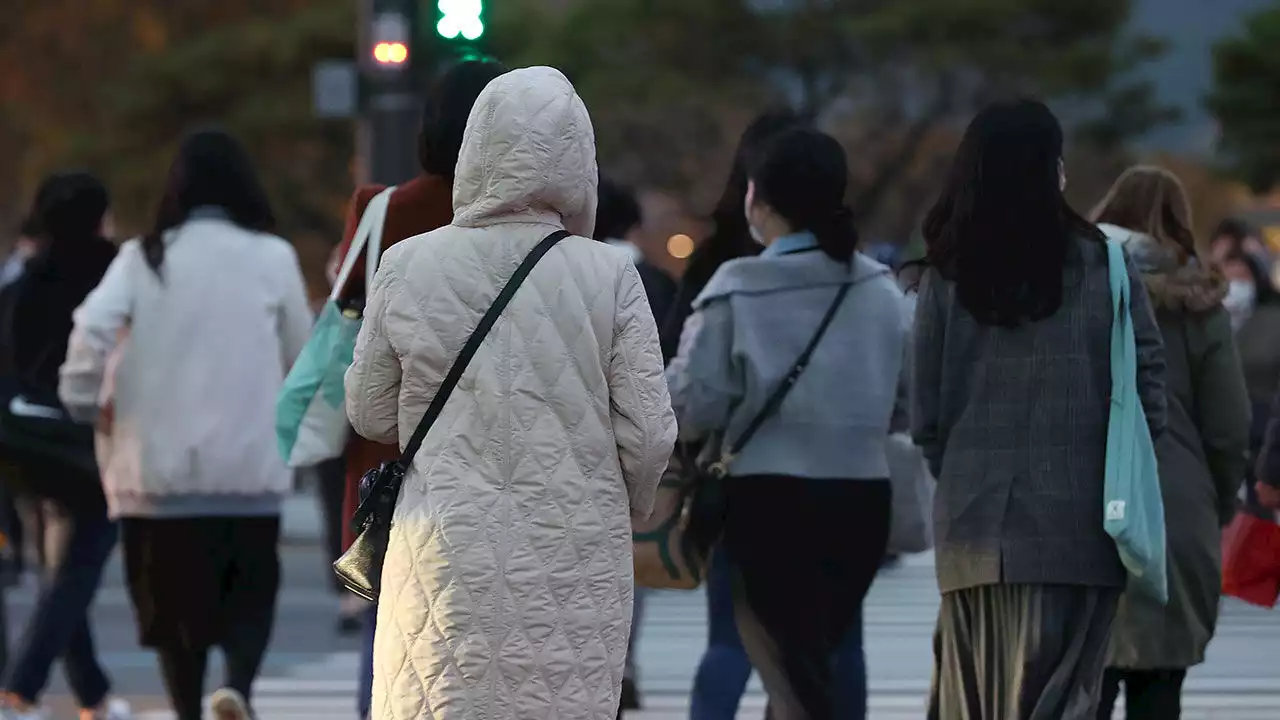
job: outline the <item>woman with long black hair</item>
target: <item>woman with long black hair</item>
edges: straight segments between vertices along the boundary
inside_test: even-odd
[[[100,281],[116,254],[115,246],[107,237],[111,232],[109,192],[97,178],[84,172],[62,172],[47,178],[38,189],[32,219],[38,248],[14,286],[5,290],[4,323],[10,367],[14,373],[16,396],[3,398],[8,415],[53,417],[66,429],[59,443],[60,453],[42,454],[15,447],[14,478],[8,478],[26,502],[39,507],[47,523],[29,539],[50,552],[44,562],[40,596],[3,683],[0,719],[23,720],[44,717],[36,706],[46,687],[53,664],[60,659],[84,720],[124,720],[130,716],[127,704],[109,698],[111,683],[96,655],[89,613],[108,559],[116,544],[119,530],[109,517],[98,473],[92,467],[92,429],[86,424],[71,423],[58,400],[59,368],[67,354],[73,311]],[[57,539],[46,543],[46,533]]]
[[[275,219],[245,149],[227,133],[211,129],[189,135],[181,144],[152,231],[122,247],[105,278],[76,313],[68,358],[62,372],[61,396],[68,409],[98,423],[110,441],[99,455],[111,515],[121,519],[126,576],[138,620],[141,645],[157,649],[167,689],[179,720],[200,720],[208,650],[220,645],[226,662],[226,687],[213,696],[213,711],[220,720],[244,720],[250,714],[246,702],[270,640],[280,579],[279,545],[281,505],[293,479],[274,443],[275,400],[285,374],[311,331],[311,317],[297,256],[290,244],[271,233]],[[115,373],[112,402],[99,403],[109,356],[123,330],[129,330]]]
[[[763,113],[753,120],[741,136],[723,193],[712,213],[713,232],[698,244],[682,276],[670,311],[664,321],[659,322],[664,359],[668,364],[676,356],[685,322],[693,312],[693,303],[720,266],[733,259],[757,255],[763,248],[751,239],[743,209],[748,185],[747,168],[755,154],[768,140],[786,129],[806,124],[806,119],[790,110],[780,109]],[[751,674],[751,666],[735,624],[728,563],[722,551],[713,554],[706,581],[708,644],[695,675],[691,697],[690,720],[734,720]],[[696,447],[687,454],[697,454]]]
[[[1103,529],[1103,492],[1110,398],[1112,311],[1107,249],[1102,232],[1071,209],[1063,198],[1063,131],[1046,105],[1029,100],[995,104],[979,114],[966,131],[939,201],[925,219],[926,263],[915,315],[912,431],[938,481],[934,512],[938,580],[943,595],[935,642],[936,665],[930,717],[939,720],[1014,718],[1022,720],[1079,720],[1095,718],[1113,619],[1127,577],[1112,539]],[[1137,386],[1153,439],[1165,428],[1164,361],[1161,337],[1139,273],[1129,264],[1133,325],[1137,346]]]
[[[889,269],[859,253],[851,213],[843,204],[849,171],[839,142],[813,128],[797,127],[777,135],[749,162],[745,211],[750,237],[764,248],[759,256],[724,263],[696,300],[668,378],[683,438],[695,440],[724,431],[716,451],[727,469],[724,550],[733,587],[733,605],[743,643],[769,694],[770,717],[779,720],[825,720],[836,716],[838,688],[847,683],[865,683],[865,678],[838,677],[834,659],[847,635],[861,620],[861,605],[884,556],[890,522],[890,489],[885,444],[896,399],[906,334],[901,293]]]

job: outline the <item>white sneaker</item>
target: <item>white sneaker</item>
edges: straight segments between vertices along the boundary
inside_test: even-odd
[[[134,716],[130,704],[126,701],[120,698],[111,698],[106,703],[102,710],[95,716],[95,720],[133,720]]]
[[[211,710],[216,720],[251,720],[246,700],[239,692],[231,688],[221,688],[212,695],[210,705]]]

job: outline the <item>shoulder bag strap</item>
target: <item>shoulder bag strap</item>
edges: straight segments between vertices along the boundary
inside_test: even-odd
[[[403,468],[408,468],[417,454],[428,431],[437,419],[470,362],[523,282],[540,260],[552,247],[572,234],[562,230],[549,235],[530,252],[502,289],[469,338],[458,356],[453,363],[401,455],[399,462]]]
[[[777,412],[807,367],[816,349],[836,315],[845,298],[855,283],[845,283],[840,286],[835,297],[810,340],[787,374],[743,432],[732,445],[712,467],[712,472],[723,476],[727,473],[729,464],[736,458],[769,418]]]
[[[372,287],[372,282],[380,256],[383,227],[391,194],[396,190],[396,186],[391,186],[374,196],[367,205],[354,233],[349,247],[333,285],[329,298],[331,302],[337,301],[342,295],[350,276],[363,251],[366,258],[366,288]]]

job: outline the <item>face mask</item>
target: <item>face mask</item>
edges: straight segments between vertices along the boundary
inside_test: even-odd
[[[757,227],[751,222],[751,208],[754,203],[755,187],[753,181],[749,181],[744,202],[744,214],[749,234],[752,240],[759,245],[764,246],[766,245],[763,235]]]
[[[1256,285],[1248,280],[1232,280],[1229,285],[1227,294],[1223,301],[1224,306],[1231,316],[1233,326],[1238,329],[1245,323],[1254,307],[1256,300]]]

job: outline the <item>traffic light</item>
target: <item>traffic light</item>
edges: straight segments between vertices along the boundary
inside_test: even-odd
[[[371,50],[374,67],[387,70],[397,70],[407,67],[410,54],[410,42],[411,34],[407,17],[398,13],[382,13],[373,18]]]
[[[437,6],[439,17],[436,27],[437,33],[443,38],[449,40],[462,39],[473,42],[480,39],[485,32],[484,15],[484,0],[437,0]]]

